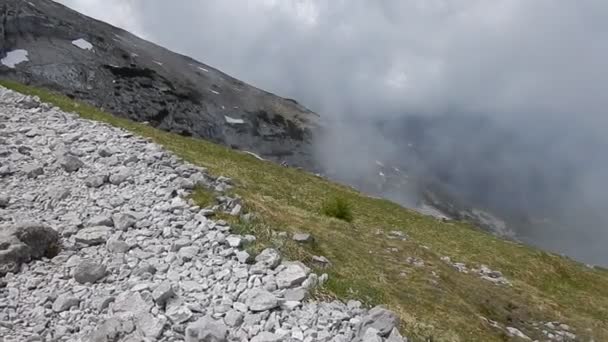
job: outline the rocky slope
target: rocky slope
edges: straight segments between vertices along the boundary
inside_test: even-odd
[[[266,249],[252,260],[248,253],[240,248],[256,238],[231,234],[227,223],[211,219],[216,211],[227,211],[234,215],[242,215],[238,199],[221,195],[221,204],[206,208],[195,207],[187,198],[195,186],[209,187],[221,193],[231,188],[230,179],[210,177],[203,169],[184,163],[158,146],[117,128],[80,119],[29,97],[0,88],[0,276],[0,336],[6,341],[349,341],[403,341],[396,328],[400,321],[395,314],[380,307],[368,310],[355,301],[344,303],[307,300],[307,292],[323,280],[301,263],[282,261],[276,250]]]
[[[198,61],[175,53],[139,38],[123,30],[85,16],[51,0],[4,0],[0,5],[0,48],[0,75],[27,83],[47,86],[77,99],[85,101],[112,113],[138,121],[145,121],[157,127],[177,133],[203,138],[237,148],[251,151],[277,161],[286,161],[293,165],[310,166],[310,142],[313,130],[317,124],[318,115],[308,110],[293,100],[282,98],[248,85]]]

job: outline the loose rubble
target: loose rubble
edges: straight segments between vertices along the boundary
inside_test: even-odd
[[[491,270],[487,265],[481,265],[477,268],[469,268],[466,264],[458,262],[453,262],[450,257],[445,256],[440,259],[454,268],[458,271],[462,273],[470,273],[477,274],[480,278],[493,283],[497,285],[501,285],[510,286],[511,282],[506,278],[503,275],[500,271]]]
[[[221,211],[243,216],[240,199],[223,196],[211,208],[199,208],[186,198],[196,185],[222,193],[232,187],[231,180],[225,177],[213,178],[202,168],[185,163],[151,142],[105,124],[87,121],[26,96],[0,88],[0,246],[0,266],[6,285],[0,288],[0,334],[5,342],[38,341],[184,341],[188,342],[221,341],[405,341],[397,330],[399,318],[384,308],[365,309],[358,303],[308,301],[307,291],[328,279],[326,275],[319,277],[301,263],[283,261],[277,250],[267,249],[254,258],[238,248],[254,238],[232,234],[226,222],[209,219],[213,212]],[[43,238],[30,241],[27,234],[15,234],[24,227],[32,227]],[[17,252],[9,259],[6,250]]]

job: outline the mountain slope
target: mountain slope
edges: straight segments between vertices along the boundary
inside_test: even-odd
[[[4,57],[0,66],[0,76],[31,84],[47,86],[71,97],[105,109],[111,113],[137,121],[148,122],[155,127],[188,136],[200,137],[229,146],[254,152],[277,161],[285,160],[294,165],[311,166],[310,143],[312,131],[317,125],[318,116],[292,100],[279,97],[246,84],[215,69],[185,56],[177,54],[135,36],[123,30],[85,16],[50,0],[3,0],[0,6],[0,55]]]
[[[514,328],[533,339],[544,341],[603,341],[608,339],[608,277],[607,270],[587,267],[566,258],[500,239],[462,223],[445,222],[421,215],[385,200],[371,198],[351,189],[298,170],[282,167],[206,141],[181,136],[113,116],[46,90],[32,88],[3,80],[0,84],[24,93],[35,95],[68,111],[74,111],[86,118],[107,122],[152,139],[189,161],[205,167],[214,174],[232,177],[245,206],[257,214],[259,219],[252,223],[232,222],[243,231],[256,233],[260,246],[275,245],[290,257],[314,265],[312,255],[324,255],[330,260],[332,266],[322,271],[330,274],[329,283],[319,295],[362,299],[369,304],[383,303],[398,312],[404,321],[403,331],[421,341],[519,341]],[[354,221],[349,223],[321,215],[320,210],[326,198],[342,197],[352,206]],[[316,241],[309,245],[298,245],[275,234],[280,231],[312,233]],[[200,189],[193,198],[204,206],[214,196]],[[499,277],[496,271],[502,272],[503,278]]]

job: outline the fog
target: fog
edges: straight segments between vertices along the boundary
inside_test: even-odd
[[[608,263],[608,194],[605,177],[608,173],[607,97],[604,93],[608,82],[608,2],[601,0],[558,1],[548,0],[390,0],[374,2],[359,0],[271,0],[173,1],[151,0],[61,0],[66,5],[126,29],[169,48],[194,57],[247,82],[286,97],[294,98],[323,116],[325,130],[316,140],[322,165],[343,180],[360,186],[377,176],[376,160],[406,167],[414,175],[438,179],[463,198],[511,220],[520,238],[592,263]],[[402,192],[385,194],[408,205],[417,202],[416,183]]]

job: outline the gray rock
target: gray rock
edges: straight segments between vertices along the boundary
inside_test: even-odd
[[[361,338],[361,342],[382,342],[382,338],[379,335],[380,332],[376,329],[371,327],[366,329],[366,330]]]
[[[124,182],[131,177],[133,173],[131,169],[127,167],[122,167],[118,169],[118,171],[109,176],[109,181],[111,184],[118,185],[122,184]]]
[[[67,172],[75,172],[79,170],[80,168],[84,167],[84,163],[81,160],[74,156],[67,154],[65,154],[58,159],[58,161],[62,168]]]
[[[123,292],[118,295],[115,300],[112,308],[115,313],[126,313],[134,315],[144,314],[149,312],[153,305],[152,303],[144,300],[139,292]]]
[[[312,235],[308,233],[294,233],[292,239],[297,242],[300,243],[308,243],[313,241]]]
[[[70,309],[71,307],[78,306],[81,300],[73,296],[67,294],[63,294],[59,296],[58,296],[53,303],[52,307],[53,311],[59,313]]]
[[[137,220],[135,217],[129,214],[123,213],[118,213],[120,214],[115,214],[113,217],[114,227],[119,230],[125,231],[130,228],[134,226],[136,224]]]
[[[32,179],[37,177],[43,174],[44,172],[43,167],[37,164],[31,164],[23,167],[23,171],[26,175],[28,178]]]
[[[109,252],[114,253],[125,253],[129,251],[130,247],[126,242],[115,239],[109,239],[106,244],[106,247]]]
[[[267,291],[257,288],[255,288],[248,291],[247,296],[245,303],[251,311],[255,312],[269,310],[274,308],[278,306],[279,304],[277,297],[271,293]]]
[[[185,340],[187,342],[227,342],[228,332],[228,327],[220,321],[214,319],[210,316],[205,316],[195,322],[188,325],[186,329]]]
[[[272,248],[267,248],[262,251],[259,255],[257,255],[255,259],[257,263],[259,263],[272,269],[276,268],[280,263],[281,261],[281,257],[278,251]]]
[[[310,271],[306,266],[299,262],[290,262],[285,264],[285,268],[276,275],[276,279],[277,285],[279,289],[292,287],[297,286],[303,283],[307,278]]]
[[[171,298],[176,295],[175,294],[172,285],[169,281],[164,281],[166,282],[163,282],[159,285],[154,290],[152,294],[153,298],[157,304],[162,306],[163,305]]]
[[[404,339],[397,329],[398,328],[393,328],[389,336],[386,340],[385,342],[407,342],[407,339]]]
[[[245,251],[237,251],[235,254],[238,261],[242,263],[246,263],[250,261],[252,259],[249,253]]]
[[[89,283],[94,283],[103,278],[106,274],[107,270],[105,266],[94,262],[89,260],[85,260],[80,263],[74,270],[74,278],[77,282],[82,284]]]
[[[183,323],[189,320],[193,315],[192,311],[188,307],[188,306],[184,304],[182,300],[176,297],[167,299],[166,308],[166,315],[174,324],[178,324]]]
[[[138,315],[135,319],[135,323],[137,330],[143,336],[155,340],[159,339],[162,335],[167,325],[167,319],[163,317],[157,318],[150,314],[145,313]]]
[[[108,182],[108,176],[106,175],[95,175],[86,179],[85,184],[89,187],[94,188],[98,188],[102,186],[107,182]]]
[[[359,334],[364,334],[368,328],[373,328],[377,330],[381,336],[387,336],[394,328],[398,327],[400,323],[400,319],[395,313],[384,308],[380,306],[376,306],[368,312],[366,316],[364,316],[361,322],[359,330]]]
[[[250,342],[279,342],[283,340],[280,336],[270,332],[264,331],[258,334],[251,339]]]
[[[226,313],[226,314],[224,318],[225,323],[229,326],[232,327],[238,327],[243,323],[243,319],[244,315],[240,312],[235,310],[231,310]]]
[[[53,229],[38,223],[25,223],[19,225],[0,227],[0,277],[9,272],[15,273],[19,271],[22,264],[32,260],[39,259],[44,256],[49,257],[53,257],[59,252],[61,245],[59,234]]]
[[[226,237],[226,243],[231,247],[236,248],[240,247],[243,241],[241,236],[235,235],[228,235],[230,236]]]
[[[308,292],[306,289],[300,288],[296,288],[292,289],[287,289],[284,294],[284,299],[287,301],[303,301],[307,296]]]
[[[0,195],[0,209],[6,208],[9,206],[10,202],[10,196],[6,195]]]
[[[82,229],[76,233],[74,237],[76,242],[82,243],[90,246],[102,244],[107,240],[111,233],[111,228],[104,226],[95,226],[93,227],[89,227]]]
[[[87,337],[86,341],[95,342],[112,342],[119,341],[126,336],[135,330],[135,326],[131,319],[122,318],[118,317],[112,317],[105,320],[94,329]]]
[[[106,215],[99,215],[92,217],[88,222],[89,226],[102,226],[113,227],[114,223],[111,217]]]

